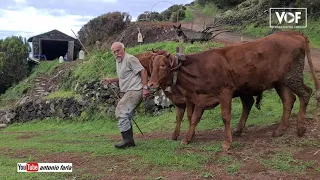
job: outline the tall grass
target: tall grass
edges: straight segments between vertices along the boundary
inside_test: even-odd
[[[312,47],[317,48],[319,48],[320,46],[320,35],[317,33],[320,32],[320,27],[319,20],[310,20],[312,19],[308,20],[308,24],[307,28],[289,29],[281,29],[284,30],[294,30],[299,31],[305,34],[308,38]],[[236,27],[233,29],[240,30],[243,34],[255,37],[262,37],[268,35],[271,29],[270,29],[268,25],[263,26],[261,23],[258,27],[256,24],[257,23],[248,23],[250,24],[246,24],[241,27]]]
[[[196,3],[195,6],[195,8],[199,10],[206,15],[214,17],[216,15],[223,12],[224,11],[220,9],[213,3],[208,3],[204,5],[206,6],[201,6],[200,4]]]
[[[186,22],[194,20],[194,16],[192,14],[192,10],[191,12],[190,7],[187,7],[186,11],[185,9],[185,19],[184,17],[183,21]]]
[[[112,53],[109,51],[104,52],[98,51],[90,56],[85,60],[83,64],[79,65],[74,71],[73,75],[77,81],[83,82],[100,79],[104,77],[116,77],[116,67],[115,60]],[[222,46],[221,44],[213,43],[215,42],[204,43],[184,44],[176,42],[158,42],[156,43],[146,44],[126,49],[126,52],[133,55],[141,53],[148,51],[155,50],[166,50],[171,53],[175,53],[176,47],[181,45],[183,48],[185,53],[193,53],[212,48]]]

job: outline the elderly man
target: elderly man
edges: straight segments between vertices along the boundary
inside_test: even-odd
[[[111,49],[116,59],[117,78],[105,78],[104,81],[107,84],[113,82],[119,82],[120,91],[125,93],[117,105],[115,114],[118,121],[118,126],[122,135],[123,140],[119,143],[114,145],[117,148],[123,148],[135,146],[135,143],[133,138],[132,121],[132,112],[140,103],[143,98],[149,95],[149,92],[147,86],[148,77],[147,72],[136,57],[125,52],[124,44],[120,42],[114,42],[111,47]]]

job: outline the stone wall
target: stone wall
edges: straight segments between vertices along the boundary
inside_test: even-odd
[[[32,101],[27,102],[18,106],[13,110],[0,110],[2,112],[2,116],[0,112],[0,123],[4,123],[7,124],[15,122],[24,122],[36,119],[43,119],[47,117],[74,118],[72,117],[80,116],[82,111],[86,108],[84,108],[89,102],[83,101],[79,102],[72,98],[68,98],[66,99],[61,99],[45,100],[39,99]]]
[[[120,90],[117,83],[113,83],[108,85],[105,85],[99,81],[94,81],[86,83],[77,83],[73,90],[82,96],[81,100],[75,100],[74,98],[58,99],[45,100],[40,97],[25,97],[21,99],[21,100],[13,110],[0,110],[0,128],[2,124],[8,124],[16,122],[24,122],[36,119],[43,119],[47,117],[58,117],[63,119],[68,118],[72,118],[77,116],[81,116],[82,112],[92,107],[97,106],[102,106],[106,114],[111,117],[114,117],[115,113],[115,109],[120,99],[124,94],[120,92]],[[172,106],[171,102],[165,95],[161,90],[156,92],[150,92],[152,93],[143,103],[145,112],[150,113],[154,115],[159,113],[162,109],[167,108]]]
[[[74,90],[83,96],[85,100],[93,101],[97,103],[102,103],[106,104],[107,110],[106,110],[108,115],[113,115],[116,106],[121,97],[123,97],[124,94],[120,92],[120,91],[119,87],[117,83],[112,83],[108,85],[105,85],[99,81],[91,81],[93,82],[83,83],[77,83]],[[145,112],[150,113],[155,113],[159,111],[160,109],[167,108],[172,106],[172,102],[164,94],[161,89],[160,91],[155,92],[151,91],[151,95],[144,101],[144,104]]]

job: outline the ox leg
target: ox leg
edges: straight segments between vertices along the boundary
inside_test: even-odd
[[[299,98],[300,103],[300,107],[299,114],[297,118],[297,130],[298,136],[303,136],[306,130],[305,123],[304,125],[305,121],[306,108],[309,102],[312,93],[312,89],[304,84],[303,72],[304,68],[305,57],[305,53],[304,49],[300,48],[299,48],[292,50],[293,63],[290,69],[284,77],[283,82],[287,87],[289,87],[292,92],[296,94]]]
[[[296,98],[292,91],[287,87],[283,85],[276,85],[275,88],[282,101],[283,105],[283,113],[281,121],[279,126],[275,132],[273,134],[274,137],[278,137],[283,135],[285,131],[289,126],[289,120],[293,107]]]
[[[252,107],[254,103],[254,98],[252,96],[248,95],[241,95],[240,98],[242,103],[243,111],[242,109],[242,114],[239,122],[238,123],[237,128],[233,131],[233,135],[236,136],[240,136],[242,133],[243,128],[244,128],[250,112]]]
[[[185,107],[176,107],[176,125],[175,130],[172,136],[172,140],[177,140],[178,137],[180,133],[181,123],[184,115],[185,109]]]
[[[193,112],[194,112],[195,105],[193,103],[189,102],[187,102],[187,116],[189,123],[189,128],[191,125],[192,120],[191,122]],[[193,133],[192,138],[195,136],[195,133]]]
[[[292,91],[299,97],[300,105],[299,114],[297,118],[297,133],[299,137],[303,136],[306,130],[305,123],[305,119],[306,109],[310,99],[312,93],[312,89],[304,84],[298,88]]]
[[[231,145],[232,141],[231,126],[230,128],[231,118],[232,100],[232,95],[226,94],[224,94],[224,97],[220,99],[221,108],[222,116],[223,121],[225,126],[224,133],[224,141],[222,147],[223,152],[224,152],[228,151]]]
[[[182,144],[187,144],[191,141],[192,137],[195,133],[195,128],[199,122],[202,115],[204,111],[204,109],[199,107],[195,106],[191,119],[191,123],[189,129],[186,134],[184,138],[181,143]]]

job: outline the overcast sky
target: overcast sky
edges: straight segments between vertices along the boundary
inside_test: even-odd
[[[0,4],[0,39],[14,35],[20,35],[27,38],[35,35],[56,29],[74,37],[71,28],[76,34],[80,29],[81,27],[91,19],[105,13],[114,11],[127,12],[132,16],[133,20],[137,18],[137,16],[145,11],[154,11],[161,12],[174,4],[184,4],[194,1],[192,0],[173,0],[169,1],[155,0],[61,0],[2,0]]]

